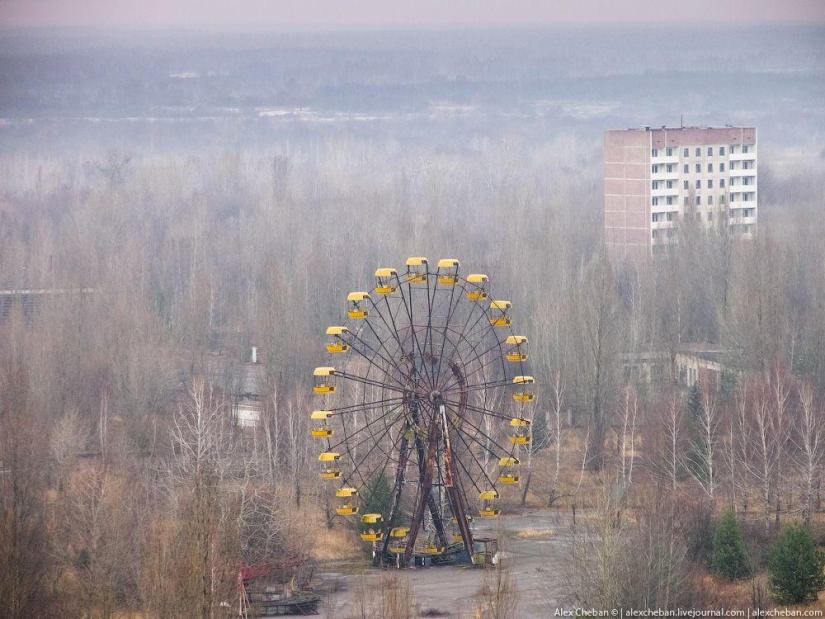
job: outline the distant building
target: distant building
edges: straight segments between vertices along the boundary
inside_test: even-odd
[[[240,428],[256,428],[260,421],[262,406],[261,400],[264,378],[264,366],[258,363],[258,350],[253,345],[250,361],[242,365],[236,389],[236,399],[234,409],[235,421]]]
[[[657,351],[624,353],[620,356],[625,381],[641,386],[645,386],[653,390],[667,388],[676,385],[688,389],[697,384],[704,389],[717,390],[721,388],[723,374],[727,369],[723,360],[730,356],[730,351],[713,345],[697,343],[687,343],[679,346],[674,358],[669,352]]]
[[[605,243],[613,259],[643,259],[676,241],[676,228],[685,217],[692,217],[707,227],[726,226],[731,234],[748,238],[754,234],[757,220],[757,132],[755,127],[694,127],[653,129],[646,127],[639,129],[613,130],[604,133],[604,209]]]

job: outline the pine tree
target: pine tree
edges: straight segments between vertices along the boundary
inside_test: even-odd
[[[747,577],[751,571],[741,529],[737,522],[733,511],[729,510],[722,518],[713,540],[713,551],[711,557],[710,568],[712,572],[722,575],[731,580],[741,579]]]
[[[816,543],[808,527],[800,523],[795,523],[787,527],[774,546],[769,561],[771,594],[776,603],[789,604],[816,600],[818,591],[825,589],[825,554],[818,550]]]

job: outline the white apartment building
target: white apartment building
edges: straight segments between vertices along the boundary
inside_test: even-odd
[[[755,127],[694,127],[653,129],[646,128],[605,132],[605,240],[612,257],[636,259],[645,257],[676,241],[676,228],[689,217],[707,227],[716,227],[741,237],[750,237],[755,231],[757,219],[757,133]]]

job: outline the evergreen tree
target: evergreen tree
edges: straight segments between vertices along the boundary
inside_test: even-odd
[[[825,555],[818,548],[809,528],[800,523],[796,523],[787,527],[774,546],[769,561],[771,594],[776,603],[789,604],[816,600],[818,591],[825,589]]]
[[[741,529],[737,522],[733,511],[729,510],[722,518],[713,540],[713,549],[711,557],[710,568],[712,572],[722,575],[731,580],[741,579],[747,577],[751,571]]]

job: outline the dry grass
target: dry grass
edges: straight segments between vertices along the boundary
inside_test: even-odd
[[[541,539],[546,539],[554,536],[556,531],[549,529],[535,529],[529,528],[518,531],[515,536],[518,539],[536,540]]]

